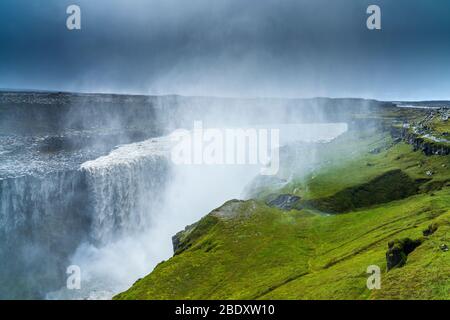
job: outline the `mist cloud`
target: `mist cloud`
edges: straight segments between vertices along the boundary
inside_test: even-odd
[[[229,0],[194,0],[189,2],[180,0],[121,0],[75,1],[82,8],[82,30],[69,32],[65,27],[66,9],[73,1],[48,0],[45,4],[21,0],[4,0],[0,5],[0,88],[28,88],[76,91],[230,96],[269,96],[292,97],[331,96],[356,96],[383,99],[429,99],[448,98],[446,91],[450,84],[449,42],[450,30],[450,3],[441,0],[430,2],[418,0],[413,1],[289,0],[284,1],[270,0],[249,1]],[[366,27],[366,9],[369,4],[379,4],[382,10],[382,31],[369,31]]]

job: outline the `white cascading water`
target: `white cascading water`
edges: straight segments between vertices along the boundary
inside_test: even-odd
[[[53,299],[67,298],[72,299],[93,299],[110,298],[119,290],[125,289],[137,274],[144,274],[144,268],[148,268],[148,260],[141,245],[147,243],[144,239],[155,223],[154,219],[160,210],[167,185],[171,178],[172,168],[169,156],[169,150],[170,142],[168,138],[162,137],[120,146],[113,150],[107,155],[84,163],[79,167],[85,178],[90,203],[89,212],[91,220],[88,240],[80,244],[72,258],[71,264],[79,266],[82,272],[82,288],[78,290],[68,290],[64,288],[56,292],[49,293],[46,298]]]
[[[110,154],[91,161],[86,162],[81,165],[81,170],[85,172],[88,189],[92,203],[92,225],[90,234],[93,241],[99,244],[109,243],[122,234],[126,234],[144,230],[150,226],[152,214],[157,208],[157,204],[161,202],[161,198],[166,184],[170,177],[170,161],[168,157],[168,142],[166,138],[159,138],[121,146],[114,150]]]

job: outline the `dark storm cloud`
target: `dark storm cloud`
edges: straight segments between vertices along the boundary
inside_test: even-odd
[[[154,0],[82,0],[76,1],[56,0],[40,1],[18,0],[1,0],[0,9],[0,87],[64,90],[145,93],[173,93],[195,95],[258,96],[360,96],[384,99],[432,99],[449,98],[450,78],[450,3],[445,0],[428,1],[424,0],[369,1],[361,0]],[[82,31],[68,31],[65,26],[66,9],[69,4],[78,4],[82,11]],[[369,4],[379,4],[382,10],[382,31],[369,31],[366,27],[366,9]]]

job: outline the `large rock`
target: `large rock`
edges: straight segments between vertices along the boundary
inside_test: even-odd
[[[397,239],[388,243],[388,251],[386,252],[387,270],[388,271],[396,267],[401,267],[405,265],[407,260],[407,256],[417,248],[422,242],[422,240],[413,240],[409,238],[405,238],[403,239]]]
[[[181,248],[182,240],[185,237],[196,227],[197,223],[195,223],[185,227],[185,229],[179,232],[172,237],[173,252],[175,253],[176,252]]]
[[[429,225],[427,229],[423,230],[423,235],[425,236],[429,236],[433,234],[438,228],[438,225],[435,223],[433,223]]]
[[[288,194],[282,194],[277,196],[273,196],[265,203],[270,206],[278,208],[282,210],[287,210],[285,211],[291,210],[296,208],[297,203],[300,199],[300,197],[294,195]]]

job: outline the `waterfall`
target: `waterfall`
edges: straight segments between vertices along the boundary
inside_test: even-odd
[[[87,237],[87,232],[90,221],[87,211],[87,206],[83,175],[81,171],[76,170],[53,172],[41,177],[28,175],[0,180],[0,271],[0,298],[32,298],[41,297],[48,288],[59,286],[65,271],[62,262],[69,257],[76,248],[78,243]]]
[[[162,194],[170,172],[167,154],[168,145],[164,139],[151,139],[142,142],[125,145],[113,150],[109,155],[101,157],[95,160],[86,162],[81,165],[81,169],[85,172],[88,189],[92,204],[92,223],[90,235],[93,241],[100,244],[109,242],[115,237],[124,233],[139,231],[149,227],[151,221],[152,211],[157,210],[157,206],[161,201]]]
[[[107,155],[81,164],[78,169],[61,170],[42,175],[27,175],[0,179],[0,269],[0,298],[43,298],[49,292],[65,286],[67,276],[66,269],[77,249],[87,243],[99,248],[125,235],[146,229],[152,222],[152,217],[163,196],[165,185],[170,179],[170,162],[168,158],[168,141],[164,137],[117,147]]]

